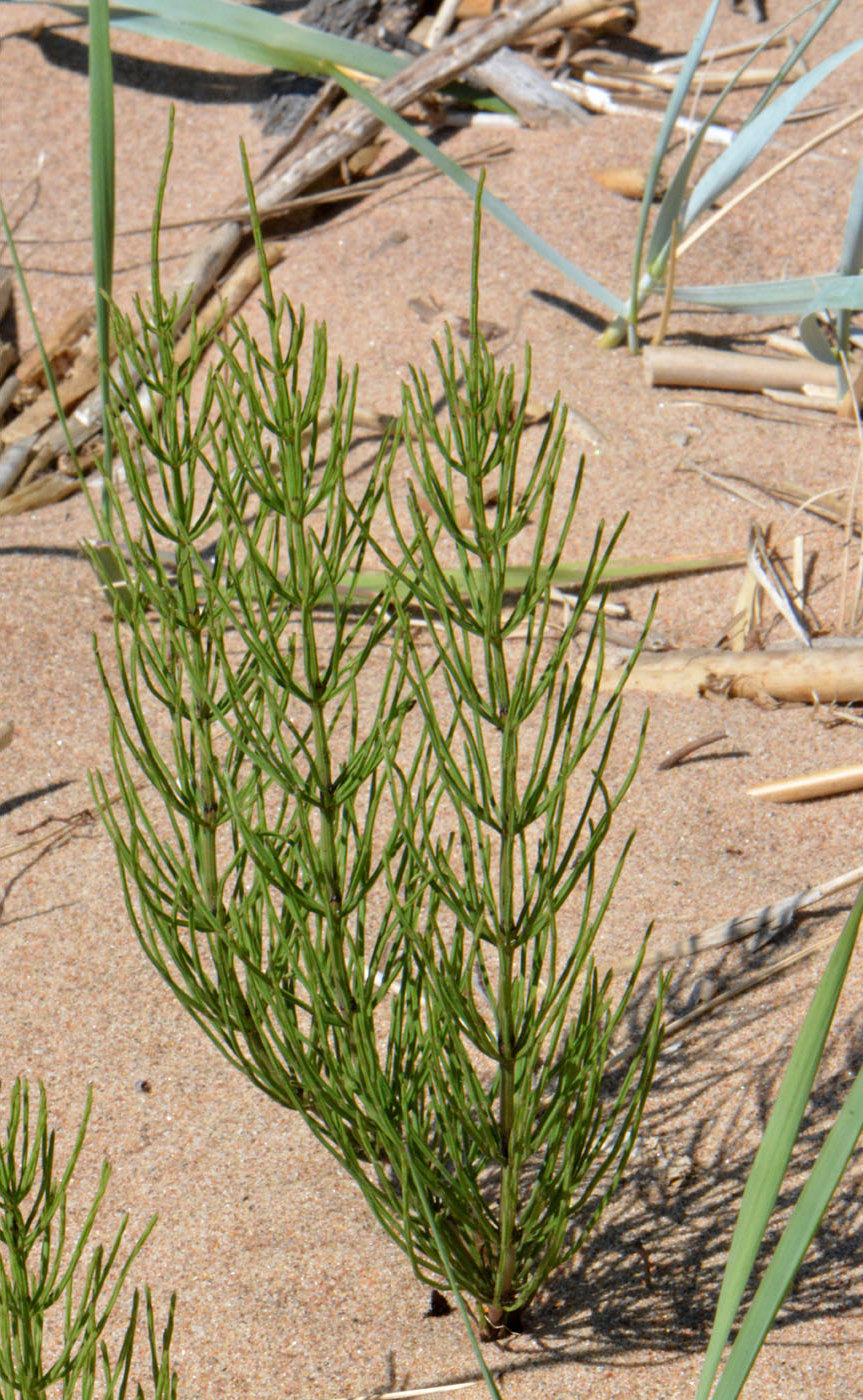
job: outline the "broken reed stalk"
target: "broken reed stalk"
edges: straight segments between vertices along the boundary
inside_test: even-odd
[[[735,653],[713,649],[684,649],[662,653],[641,654],[633,667],[627,685],[627,689],[692,697],[708,694],[723,694],[730,698],[746,698],[762,702],[823,703],[850,703],[863,700],[863,645],[853,643],[847,646],[799,647],[743,653]],[[605,664],[602,685],[613,686],[623,673],[623,665]]]
[[[608,90],[623,95],[640,96],[645,88],[664,93],[671,93],[676,83],[676,76],[672,74],[658,73],[632,66],[625,67],[621,65],[589,60],[589,77],[598,81]],[[699,82],[699,94],[708,95],[722,92],[733,80],[737,90],[769,86],[777,77],[778,69],[755,69],[743,75],[736,76],[729,71],[711,71],[709,77],[705,71]]]
[[[748,789],[748,795],[763,801],[782,803],[812,800],[863,789],[863,765],[855,764],[833,768],[795,777],[768,782]]]
[[[728,731],[723,729],[695,739],[683,745],[671,753],[657,765],[657,771],[666,771],[678,766],[688,758],[704,748],[728,738]]]
[[[758,392],[766,388],[800,390],[811,384],[828,387],[835,391],[837,369],[808,358],[790,358],[705,349],[698,346],[646,346],[643,354],[645,379],[650,387],[665,386],[695,387]]]

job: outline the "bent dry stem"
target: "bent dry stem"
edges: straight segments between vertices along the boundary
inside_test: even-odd
[[[148,957],[223,1054],[275,1101],[296,1110],[352,1176],[384,1230],[402,1247],[421,1281],[457,1288],[477,1301],[490,1329],[516,1323],[552,1270],[575,1254],[616,1186],[633,1144],[659,1047],[660,1007],[614,1083],[604,1070],[636,974],[615,1001],[590,952],[622,863],[597,895],[596,859],[637,762],[615,787],[608,779],[620,692],[603,701],[586,668],[603,657],[602,608],[581,661],[570,662],[574,635],[611,554],[598,535],[575,608],[560,636],[550,634],[551,583],[576,509],[581,468],[556,535],[551,526],[562,477],[565,417],[557,404],[534,457],[527,458],[525,423],[530,363],[520,393],[512,370],[499,371],[478,329],[479,223],[476,219],[469,356],[456,356],[451,337],[435,353],[445,409],[439,422],[430,381],[414,371],[397,436],[384,444],[361,490],[346,478],[357,377],[336,368],[334,404],[324,411],[328,347],[321,327],[306,350],[304,317],[274,295],[257,229],[268,333],[262,345],[240,320],[218,347],[197,414],[190,395],[206,346],[193,332],[188,361],[176,363],[173,332],[182,309],[162,297],[155,257],[151,306],[113,320],[120,361],[112,423],[133,505],[113,487],[113,535],[93,562],[112,576],[119,685],[107,681],[114,765],[126,820],[119,820],[96,779],[135,929]],[[359,586],[367,558],[385,577],[371,599]],[[509,586],[510,557],[531,560],[515,595]],[[575,802],[575,777],[590,753],[590,773]],[[454,561],[464,587],[454,585],[443,560]],[[405,456],[409,475],[407,512],[400,473]],[[152,414],[134,388],[146,384]]]

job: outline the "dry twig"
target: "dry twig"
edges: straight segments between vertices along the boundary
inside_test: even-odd
[[[713,648],[681,650],[641,655],[636,662],[627,684],[630,689],[694,697],[714,694],[734,698],[746,698],[763,703],[783,702],[798,703],[846,704],[863,700],[863,646],[855,639],[835,639],[843,644],[768,650],[760,652],[734,653]],[[607,663],[604,669],[601,684],[604,689],[616,686],[623,673],[623,666]]]

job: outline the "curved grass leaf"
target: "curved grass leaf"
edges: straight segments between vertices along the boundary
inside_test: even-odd
[[[682,231],[689,228],[700,213],[711,205],[747,170],[799,104],[826,78],[851,57],[863,49],[863,37],[847,44],[823,60],[783,92],[744,125],[731,143],[717,158],[695,188],[686,207]]]
[[[134,4],[110,0],[111,22],[118,27],[175,40],[270,67],[286,68],[309,74],[325,74],[325,65],[333,64],[378,77],[388,77],[405,66],[410,59],[352,39],[348,39],[293,22],[269,12],[228,0],[138,0]],[[87,5],[61,2],[58,7],[84,20],[88,16]]]
[[[779,1193],[821,1059],[863,915],[863,894],[861,890],[819,983],[791,1057],[771,1116],[747,1181],[728,1256],[716,1314],[695,1400],[707,1400],[741,1299]],[[844,1117],[839,1131],[821,1168],[770,1283],[769,1307],[763,1296],[755,1319],[748,1330],[748,1348],[760,1332],[763,1341],[765,1315],[775,1316],[793,1276],[785,1278],[808,1226],[813,1234],[829,1199],[821,1196],[833,1179],[841,1146],[847,1143],[850,1118]],[[723,1395],[737,1395],[739,1390],[727,1389]],[[855,1094],[850,1115],[858,1109]]]
[[[675,295],[678,300],[711,307],[721,310],[767,315],[783,314],[803,317],[826,308],[857,310],[863,307],[863,275],[845,276],[838,274],[825,274],[819,276],[751,283],[681,286],[675,288]]]
[[[820,325],[817,312],[810,312],[803,316],[799,322],[798,327],[801,341],[810,355],[819,362],[835,367],[837,363],[835,353]]]
[[[561,254],[531,228],[502,200],[482,189],[482,207],[529,246],[541,257],[614,314],[620,316],[625,315],[626,307],[622,299],[605,287],[588,273]],[[331,75],[348,93],[364,103],[391,129],[434,165],[472,198],[476,197],[477,181],[408,122],[343,73],[333,71]]]

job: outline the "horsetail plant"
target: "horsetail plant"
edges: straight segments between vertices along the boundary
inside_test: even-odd
[[[133,508],[113,484],[112,536],[91,555],[112,589],[119,684],[98,660],[111,711],[112,751],[123,819],[95,780],[137,934],[149,959],[221,1051],[271,1098],[296,1111],[353,1177],[377,1219],[426,1283],[454,1287],[477,1301],[487,1330],[515,1324],[552,1270],[575,1253],[616,1185],[634,1140],[660,1044],[660,1003],[616,1078],[605,1071],[636,974],[613,1002],[610,973],[600,976],[590,952],[621,866],[595,901],[596,859],[636,763],[615,787],[607,780],[620,693],[600,702],[602,605],[576,668],[568,659],[589,595],[599,590],[610,551],[597,539],[569,620],[558,637],[550,635],[551,583],[576,508],[582,464],[557,538],[550,527],[564,462],[564,415],[557,404],[533,462],[521,477],[528,388],[498,370],[477,328],[479,213],[477,206],[470,355],[458,364],[451,341],[437,353],[449,424],[439,428],[429,383],[415,372],[397,434],[385,440],[362,488],[346,472],[357,378],[337,367],[334,405],[324,412],[328,345],[319,326],[306,353],[304,317],[274,295],[256,224],[268,337],[262,345],[240,319],[218,343],[194,411],[191,390],[207,346],[193,330],[188,360],[177,363],[173,331],[182,309],[160,293],[156,213],[151,305],[113,319],[119,362],[111,420]],[[527,546],[531,561],[513,596],[507,561]],[[405,449],[411,470],[407,516],[396,469]],[[456,495],[466,490],[470,523],[458,525]],[[599,753],[586,784],[575,782],[594,748]]]

